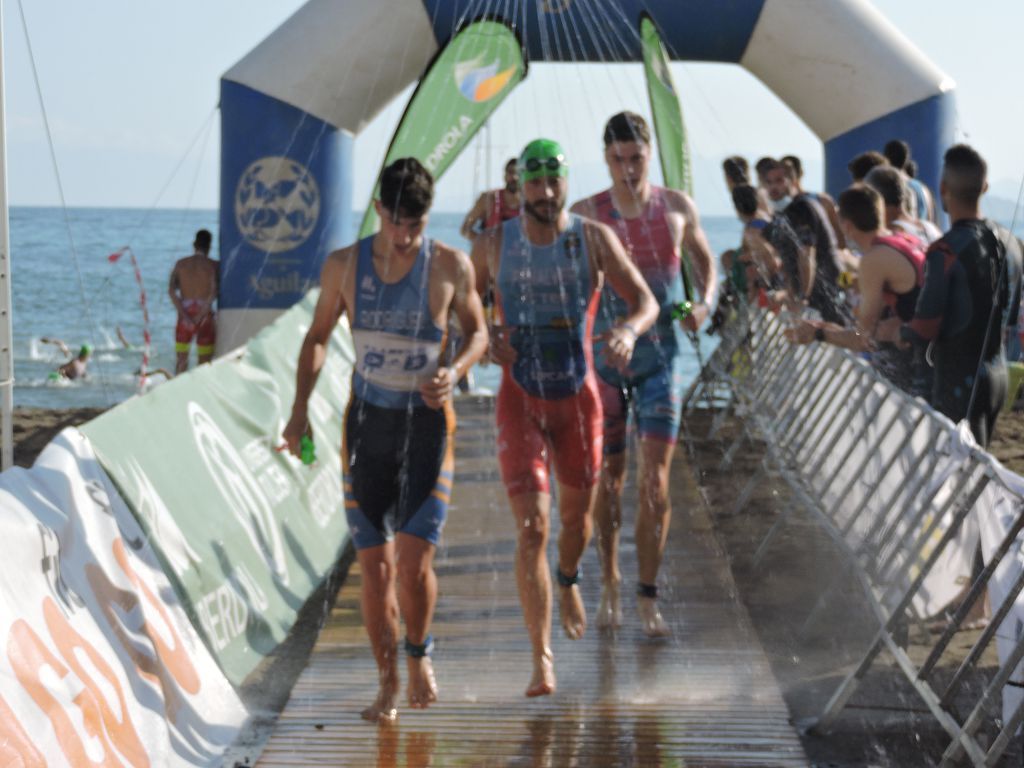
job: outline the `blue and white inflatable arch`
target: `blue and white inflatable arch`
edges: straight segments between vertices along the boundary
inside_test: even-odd
[[[936,185],[944,149],[954,140],[953,83],[866,0],[534,0],[510,3],[505,0],[312,0],[223,76],[221,88],[222,144],[220,239],[222,274],[218,352],[234,348],[300,298],[316,281],[325,254],[353,236],[353,139],[396,95],[422,74],[426,65],[464,23],[485,13],[508,23],[519,33],[531,61],[639,61],[640,53],[636,27],[645,10],[657,24],[674,59],[737,63],[759,78],[789,106],[824,143],[826,188],[835,194],[849,181],[845,165],[853,155],[899,137],[910,142],[924,181]]]

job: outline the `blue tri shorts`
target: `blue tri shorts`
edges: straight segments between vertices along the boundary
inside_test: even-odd
[[[684,354],[680,348],[676,348],[673,354],[666,359],[666,364],[643,378],[624,378],[613,384],[598,376],[599,388],[604,414],[604,455],[612,455],[624,452],[626,448],[627,424],[631,405],[639,439],[651,439],[673,444],[677,441],[681,425],[683,396],[685,391]]]
[[[415,536],[437,545],[446,519],[452,485],[454,459],[453,454],[454,414],[449,401],[442,409],[436,410],[423,406],[406,409],[383,408],[353,397],[346,411],[342,451],[345,509],[349,530],[357,550],[381,545],[392,540],[397,532]]]

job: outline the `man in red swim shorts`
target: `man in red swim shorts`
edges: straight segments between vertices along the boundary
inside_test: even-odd
[[[194,254],[177,261],[170,275],[168,293],[178,312],[178,318],[175,331],[176,373],[187,371],[191,344],[195,338],[199,365],[209,361],[213,358],[216,333],[216,323],[213,305],[218,292],[219,262],[208,258],[213,238],[208,230],[202,229],[196,233],[194,244]]]
[[[646,284],[610,227],[566,212],[568,164],[560,144],[541,138],[526,146],[519,159],[524,214],[477,236],[472,253],[480,294],[494,287],[496,327],[491,336],[491,358],[504,368],[497,401],[498,449],[502,475],[517,524],[516,579],[533,653],[533,674],[525,695],[538,696],[553,693],[556,684],[550,647],[551,581],[545,552],[550,524],[549,459],[555,468],[561,521],[556,575],[559,587],[562,626],[570,639],[579,639],[586,629],[586,614],[578,587],[579,565],[590,536],[592,507],[601,464],[602,412],[592,360],[591,335],[600,289],[606,279],[628,307],[621,321],[606,332],[606,358],[623,369],[629,363],[636,339],[656,320],[657,306]]]

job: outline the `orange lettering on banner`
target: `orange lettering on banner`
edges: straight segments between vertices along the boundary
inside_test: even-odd
[[[0,765],[21,768],[46,768],[47,763],[44,757],[36,748],[13,711],[4,699],[0,695]]]
[[[113,554],[129,580],[159,614],[171,634],[172,645],[168,645],[158,632],[154,631],[147,620],[142,629],[151,639],[161,661],[170,672],[179,686],[191,695],[199,694],[201,686],[200,678],[187,651],[183,646],[172,619],[162,602],[139,577],[132,567],[122,539],[116,539],[113,543]]]
[[[69,714],[43,681],[43,672],[46,667],[60,680],[66,678],[69,671],[47,647],[42,640],[24,620],[17,620],[9,631],[7,653],[13,670],[22,686],[49,719],[54,730],[59,747],[73,767],[96,765],[86,754],[83,739],[92,737],[95,733],[95,724],[90,722],[89,713],[96,711],[90,690],[82,690],[74,699],[82,713],[87,734],[78,733]],[[98,765],[120,768],[120,764],[104,744],[103,762]]]
[[[125,698],[116,675],[99,653],[70,625],[53,600],[47,596],[43,603],[43,611],[49,631],[63,658],[85,687],[76,701],[79,705],[90,733],[104,739],[107,745],[115,745],[119,753],[125,757],[132,766],[149,766],[148,758],[131,719]],[[78,653],[83,653],[117,696],[120,719],[104,696],[104,692],[79,661]]]
[[[157,597],[145,585],[131,566],[122,541],[118,538],[113,545],[113,554],[128,579],[162,617],[172,637],[172,645],[168,644],[146,618],[141,606],[142,602],[138,593],[120,588],[111,581],[103,569],[93,564],[86,565],[85,572],[111,630],[134,663],[140,676],[160,690],[166,719],[173,723],[185,702],[181,690],[193,695],[201,690],[201,681],[170,617]],[[149,653],[139,641],[139,634],[144,634],[150,641],[154,650]],[[126,626],[126,617],[134,614],[142,618],[131,622],[132,626]]]

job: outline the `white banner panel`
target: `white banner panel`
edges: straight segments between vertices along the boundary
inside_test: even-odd
[[[5,551],[0,571],[0,765],[39,766],[216,766],[247,718],[246,711],[192,627],[136,521],[99,466],[84,435],[68,428],[47,446],[31,470],[13,469],[0,476],[0,535]]]
[[[1024,511],[1024,478],[1009,471],[993,460],[994,481],[987,486],[976,507],[980,528],[984,561],[989,562],[1003,540]],[[994,610],[1003,603],[1024,570],[1024,533],[1018,535],[1010,549],[994,573],[988,587],[990,602]],[[1005,664],[1009,656],[1024,637],[1024,592],[1016,596],[1012,609],[999,625],[996,634],[996,646],[1001,665]],[[1024,699],[1024,672],[1019,664],[1010,679],[1012,684],[1003,688],[1003,717],[1005,723]]]

